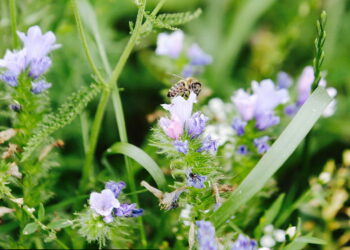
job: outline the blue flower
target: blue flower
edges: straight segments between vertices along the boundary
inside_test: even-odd
[[[217,149],[217,142],[216,140],[212,140],[210,136],[207,136],[204,140],[201,147],[197,150],[197,152],[208,151],[212,153],[216,153]]]
[[[283,72],[279,72],[277,76],[277,82],[278,88],[282,89],[286,89],[290,87],[292,83],[292,79],[291,78],[287,73]]]
[[[235,130],[237,135],[240,136],[244,135],[245,131],[245,128],[247,124],[247,122],[242,120],[241,118],[237,117],[233,120],[231,127]]]
[[[115,215],[121,217],[135,217],[140,216],[142,215],[144,210],[142,209],[136,209],[136,204],[131,204],[123,203],[125,204],[121,204],[120,207],[116,208],[114,211]]]
[[[188,142],[187,140],[183,141],[179,140],[175,140],[173,144],[177,151],[181,153],[186,154],[188,153]]]
[[[186,174],[187,176],[187,185],[190,186],[200,189],[205,187],[204,182],[208,179],[206,178],[208,177],[199,175],[192,173],[189,169]]]
[[[89,203],[92,210],[98,214],[104,217],[106,222],[109,223],[111,222],[111,215],[114,208],[118,208],[120,205],[119,201],[117,200],[111,190],[107,189],[104,189],[101,193],[93,192],[90,195]]]
[[[18,103],[13,103],[15,104],[10,104],[9,107],[10,109],[16,112],[20,112],[21,110],[21,105]]]
[[[17,76],[10,71],[7,71],[1,75],[0,76],[0,80],[4,81],[6,83],[10,86],[12,87],[16,87],[18,85]]]
[[[28,29],[27,36],[25,33],[21,32],[18,31],[17,33],[19,37],[22,41],[24,45],[24,47],[27,51],[27,61],[28,65],[34,59],[40,59],[46,56],[53,50],[60,48],[61,46],[60,44],[56,44],[56,38],[53,32],[50,31],[44,34],[42,34],[42,32],[39,26],[33,26]]]
[[[263,114],[262,114],[256,117],[256,128],[260,130],[264,130],[272,126],[276,125],[280,122],[280,118],[279,117],[274,115],[273,112],[268,112]]]
[[[186,121],[187,131],[188,129],[188,134],[191,135],[192,139],[197,137],[202,134],[205,128],[206,124],[209,118],[199,112],[197,112],[191,116],[191,118]]]
[[[188,48],[187,53],[187,55],[190,60],[190,62],[192,65],[201,66],[207,65],[212,63],[212,57],[204,52],[198,45],[199,44],[193,44]]]
[[[199,250],[216,250],[217,248],[217,246],[215,238],[215,229],[212,224],[208,221],[197,221],[196,223],[198,227],[197,236],[198,243],[199,247]]]
[[[105,184],[105,188],[111,190],[116,198],[118,198],[119,195],[126,186],[125,182],[122,181],[118,182],[110,181]]]
[[[51,87],[51,83],[49,83],[44,80],[40,80],[36,82],[32,82],[32,90],[31,88],[32,93],[36,94],[40,94],[41,93],[47,89]]]
[[[268,136],[264,136],[256,139],[254,139],[254,144],[256,147],[258,152],[261,154],[266,153],[269,148],[270,147],[268,143],[269,138]]]
[[[243,235],[241,233],[238,238],[234,243],[231,248],[231,250],[256,250],[257,248],[257,242],[254,240],[248,239],[250,238]]]
[[[45,56],[45,57],[37,59],[36,58],[31,61],[29,67],[29,71],[28,75],[34,79],[36,79],[37,78],[48,70],[52,63],[51,59],[49,57]]]
[[[247,146],[243,145],[239,145],[241,146],[238,146],[237,151],[238,154],[242,155],[246,155],[248,153],[248,149]]]
[[[289,116],[293,116],[298,110],[298,106],[296,104],[292,104],[290,105],[286,107],[285,106],[284,113]]]

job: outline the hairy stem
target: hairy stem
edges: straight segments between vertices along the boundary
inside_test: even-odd
[[[10,17],[11,19],[11,27],[13,43],[13,47],[16,49],[18,46],[18,37],[16,32],[17,30],[16,13],[16,4],[15,0],[9,0]]]

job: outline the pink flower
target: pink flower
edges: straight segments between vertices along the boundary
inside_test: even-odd
[[[160,127],[163,129],[167,136],[168,136],[173,139],[179,139],[179,138],[183,133],[183,123],[179,120],[177,116],[174,115],[171,120],[167,118],[162,117],[159,122]]]
[[[255,95],[251,95],[246,92],[242,89],[239,89],[232,98],[232,100],[236,107],[242,118],[246,121],[253,119],[257,100],[257,96]]]

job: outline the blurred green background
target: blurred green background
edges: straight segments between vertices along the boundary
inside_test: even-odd
[[[187,36],[198,44],[215,59],[213,64],[208,66],[203,77],[205,85],[213,91],[211,97],[220,97],[228,101],[234,90],[240,87],[249,88],[251,80],[274,79],[279,71],[284,70],[296,79],[305,65],[311,65],[314,54],[314,41],[316,34],[316,21],[322,10],[326,10],[328,17],[324,69],[327,73],[328,85],[338,89],[336,114],[332,117],[320,120],[312,132],[312,137],[308,155],[309,168],[300,173],[299,169],[303,163],[300,159],[301,150],[297,151],[277,176],[282,180],[281,189],[288,191],[295,181],[300,185],[293,185],[294,197],[300,194],[307,188],[309,177],[322,171],[324,163],[330,158],[335,159],[336,164],[341,162],[342,152],[350,146],[350,60],[349,56],[350,42],[350,1],[345,0],[177,0],[169,0],[161,11],[165,13],[188,11],[202,8],[203,14],[197,19],[183,27]],[[68,95],[81,86],[86,85],[93,81],[90,69],[86,61],[78,35],[70,2],[66,0],[18,0],[18,28],[22,31],[33,25],[39,25],[45,31],[51,30],[56,33],[58,42],[62,44],[62,48],[53,53],[53,66],[47,76],[48,81],[54,83],[50,93],[54,109],[62,103]],[[153,113],[164,100],[161,92],[166,86],[160,80],[157,70],[148,60],[147,54],[154,51],[157,33],[153,33],[139,43],[127,64],[119,82],[126,118],[129,141],[138,146],[143,146],[151,125],[147,120],[147,115]],[[129,33],[129,21],[135,19],[137,9],[132,0],[89,0],[96,12],[99,28],[111,65],[115,64],[127,40]],[[93,120],[97,103],[96,99],[89,106],[84,114],[67,127],[59,131],[56,136],[64,140],[65,144],[59,170],[62,174],[58,186],[56,200],[64,200],[76,187],[84,157],[83,139],[81,132],[81,119]],[[104,119],[97,151],[97,160],[109,146],[119,140],[113,108],[110,104]],[[4,54],[6,49],[12,46],[7,1],[0,1],[0,55]],[[90,45],[96,64],[102,69],[102,64],[97,49],[89,36]],[[89,13],[83,13],[86,28],[89,31]],[[147,8],[151,10],[157,1],[153,0],[147,2]],[[121,158],[116,158],[116,162],[122,165]]]

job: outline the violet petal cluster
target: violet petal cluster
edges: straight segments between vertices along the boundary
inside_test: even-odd
[[[186,125],[188,133],[192,138],[195,138],[201,135],[203,132],[205,128],[207,122],[209,118],[207,117],[203,114],[199,112],[197,112],[193,114],[190,119],[187,120]]]
[[[188,142],[187,140],[183,141],[179,140],[175,140],[173,144],[177,151],[181,153],[186,154],[188,153]]]
[[[164,33],[160,33],[157,38],[157,43],[156,54],[161,55],[168,56],[174,59],[178,58],[181,52],[183,45],[184,35],[182,31],[178,30],[170,34]]]
[[[240,136],[244,135],[245,131],[245,128],[247,124],[247,122],[238,117],[235,117],[233,121],[231,127],[235,130],[237,135]]]
[[[202,221],[197,221],[196,223],[198,227],[197,235],[198,245],[198,249],[203,250],[216,250],[217,248],[217,244],[215,238],[215,229],[212,224],[208,221]]]
[[[122,181],[118,182],[110,181],[105,184],[105,188],[111,190],[113,193],[116,199],[119,195],[126,186],[125,182]]]
[[[238,147],[236,151],[238,154],[242,155],[246,155],[248,153],[248,149],[247,146],[243,145],[242,145],[238,146]]]
[[[0,68],[2,68],[6,71],[0,75],[0,79],[5,82],[10,86],[14,87],[18,85],[18,76],[28,68],[28,75],[32,80],[36,79],[42,75],[48,70],[52,63],[52,62],[48,55],[51,51],[61,47],[61,45],[55,43],[56,39],[54,33],[50,31],[44,34],[43,34],[39,26],[33,26],[28,29],[27,34],[20,32],[16,32],[22,41],[24,46],[20,51],[13,51],[7,50],[3,59],[0,59]],[[51,86],[51,84],[39,81],[32,81],[32,92],[37,95]]]
[[[200,189],[205,187],[205,184],[204,184],[207,179],[207,177],[192,173],[191,171],[187,171],[186,176],[187,174],[187,185],[190,186]]]
[[[254,144],[257,149],[257,150],[259,154],[263,154],[267,152],[269,148],[270,147],[268,143],[269,139],[269,137],[268,136],[264,136],[259,138],[254,139]]]
[[[114,209],[114,214],[119,217],[135,217],[140,216],[142,215],[144,210],[142,209],[138,209],[136,208],[136,204],[129,204],[123,203],[125,204],[121,204],[120,207]]]
[[[210,136],[208,136],[203,140],[202,145],[197,151],[197,152],[201,152],[206,151],[213,153],[216,153],[218,145],[218,144],[216,140],[212,140]]]
[[[251,240],[250,238],[245,236],[241,234],[240,234],[238,238],[233,244],[231,248],[231,250],[256,250],[257,248],[257,243],[255,240]]]
[[[278,88],[283,89],[288,89],[292,84],[292,78],[285,72],[279,72],[277,75],[277,84]]]

